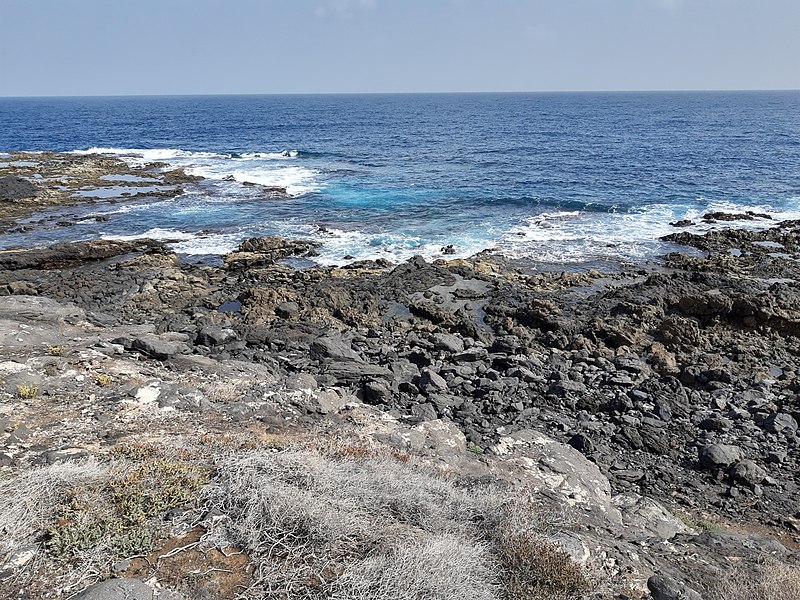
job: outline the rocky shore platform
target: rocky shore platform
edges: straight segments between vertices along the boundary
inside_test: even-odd
[[[715,599],[800,598],[800,431],[800,222],[782,222],[761,230],[736,229],[736,215],[727,215],[724,226],[702,235],[680,230],[667,240],[686,247],[634,272],[536,272],[489,252],[464,260],[353,263],[342,267],[295,269],[285,259],[314,254],[315,240],[247,239],[217,267],[185,263],[158,240],[91,241],[0,252],[0,497],[0,594],[9,598],[594,598]]]

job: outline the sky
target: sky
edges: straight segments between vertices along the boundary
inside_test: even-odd
[[[78,95],[524,91],[800,89],[800,0],[0,0],[0,35],[4,48],[0,66],[0,96]]]

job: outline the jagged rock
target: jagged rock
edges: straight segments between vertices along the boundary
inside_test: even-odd
[[[237,339],[237,334],[233,329],[219,326],[209,326],[201,329],[196,338],[195,343],[201,345],[209,347],[220,346]]]
[[[653,596],[653,600],[702,600],[702,596],[694,590],[666,575],[658,574],[650,577],[647,582],[647,586]]]
[[[707,469],[725,469],[742,459],[742,450],[738,446],[725,444],[710,444],[712,445],[703,446],[698,449],[698,457],[700,466]]]
[[[557,395],[562,396],[570,394],[583,394],[587,391],[586,385],[580,382],[568,380],[561,380],[553,383],[551,387],[550,392]]]
[[[166,360],[176,355],[188,352],[186,344],[182,342],[166,339],[155,336],[148,336],[138,338],[132,341],[131,348],[159,360]]]
[[[664,340],[668,345],[675,346],[694,346],[698,344],[701,338],[700,329],[699,324],[695,320],[674,315],[664,319],[659,328]]]
[[[320,360],[364,362],[358,353],[353,350],[350,342],[340,336],[326,336],[315,339],[311,344],[310,350],[312,357]]]
[[[733,307],[733,301],[728,297],[720,293],[713,294],[707,293],[682,297],[679,301],[679,307],[683,313],[694,316],[701,316],[726,315],[730,313]]]
[[[304,256],[312,254],[320,244],[310,240],[288,240],[279,236],[261,237],[251,238],[241,243],[237,251],[225,255],[224,259],[226,268],[236,270],[270,265],[279,260],[293,256]]]
[[[391,378],[391,372],[384,367],[363,362],[341,360],[327,363],[321,367],[321,373],[325,374],[334,378],[344,384],[353,384],[361,381],[366,378]]]
[[[729,473],[733,480],[743,485],[750,486],[761,484],[767,476],[767,472],[761,467],[754,462],[746,459],[736,463]]]
[[[683,219],[675,222],[671,222],[670,225],[674,227],[687,227],[695,225],[695,222],[689,219]]]

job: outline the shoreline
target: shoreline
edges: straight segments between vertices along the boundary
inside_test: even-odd
[[[0,159],[0,232],[7,235],[6,245],[16,247],[43,246],[52,242],[96,239],[94,232],[103,231],[102,239],[127,239],[152,237],[168,241],[190,261],[234,251],[238,243],[252,236],[279,235],[324,241],[318,260],[308,261],[311,266],[340,266],[352,261],[385,258],[397,264],[421,253],[428,260],[468,257],[488,250],[536,266],[543,270],[585,270],[593,268],[615,271],[638,268],[639,263],[658,261],[661,255],[681,249],[679,244],[665,241],[667,234],[686,230],[699,234],[737,222],[740,227],[759,230],[775,224],[770,215],[753,212],[710,212],[672,222],[664,221],[652,238],[603,240],[594,229],[573,241],[558,241],[563,225],[565,240],[573,240],[574,231],[582,222],[560,223],[561,213],[542,212],[535,223],[522,222],[492,239],[480,240],[469,238],[460,247],[455,239],[407,239],[387,231],[382,241],[376,239],[371,229],[332,228],[326,222],[303,222],[295,234],[284,234],[282,226],[256,227],[234,226],[224,220],[215,224],[190,221],[161,229],[160,222],[171,222],[171,209],[192,215],[195,195],[212,200],[232,194],[246,212],[272,207],[285,219],[293,200],[286,189],[261,185],[229,175],[223,178],[205,178],[183,164],[159,162],[157,152],[149,159],[116,153],[12,153]],[[555,230],[554,253],[536,254],[546,243],[540,240],[552,238]],[[133,210],[136,226],[127,229],[124,214]],[[31,188],[26,196],[20,186]],[[152,212],[155,220],[144,217]]]
[[[296,270],[283,261],[314,254],[316,242],[270,237],[247,239],[218,266],[186,264],[158,240],[88,241],[32,250],[0,252],[0,369],[5,392],[0,418],[23,421],[29,433],[14,427],[0,444],[4,474],[19,475],[56,452],[64,460],[107,455],[114,447],[145,438],[166,445],[203,433],[229,435],[363,436],[461,475],[499,479],[512,488],[527,486],[560,510],[577,511],[577,526],[559,533],[577,538],[571,553],[613,562],[608,579],[619,593],[626,574],[639,592],[659,570],[694,590],[705,590],[724,570],[727,555],[740,556],[743,571],[754,574],[767,554],[795,566],[800,545],[799,406],[800,376],[800,222],[783,222],[764,230],[722,229],[699,235],[677,230],[672,239],[688,249],[622,273],[558,271],[524,272],[510,260],[486,252],[467,259],[427,261],[419,257],[396,265],[378,261]],[[20,397],[19,385],[36,386],[38,399]],[[234,389],[218,389],[236,373]],[[98,372],[112,379],[99,386]]]

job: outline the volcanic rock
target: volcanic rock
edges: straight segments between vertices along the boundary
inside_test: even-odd
[[[710,445],[699,447],[698,453],[699,463],[701,467],[708,469],[724,469],[742,459],[742,451],[738,446],[725,444],[712,444]]]

